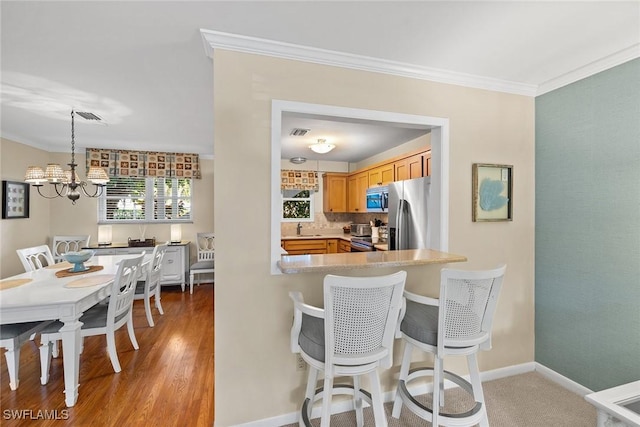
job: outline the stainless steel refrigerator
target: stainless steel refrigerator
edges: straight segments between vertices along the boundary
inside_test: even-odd
[[[389,194],[388,203],[388,246],[389,250],[410,249],[427,249],[431,231],[428,226],[428,211],[431,189],[431,177],[425,177],[395,182],[388,185]]]

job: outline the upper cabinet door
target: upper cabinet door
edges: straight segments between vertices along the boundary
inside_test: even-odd
[[[337,173],[325,173],[323,176],[323,212],[340,213],[347,212],[347,174]]]

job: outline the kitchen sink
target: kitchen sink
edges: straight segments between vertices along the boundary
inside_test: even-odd
[[[298,235],[295,236],[299,237],[317,237],[322,235],[319,234],[302,234]]]

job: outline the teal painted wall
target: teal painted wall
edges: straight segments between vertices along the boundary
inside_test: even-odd
[[[640,59],[636,59],[536,98],[536,214],[535,307],[536,361],[590,389],[596,391],[640,379]]]

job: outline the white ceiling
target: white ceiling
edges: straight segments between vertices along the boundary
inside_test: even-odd
[[[640,1],[473,2],[431,1],[400,2],[320,1],[275,2],[169,1],[112,2],[0,1],[1,27],[1,136],[51,151],[70,151],[70,109],[93,112],[101,117],[107,125],[76,119],[76,146],[174,151],[177,145],[183,151],[213,156],[213,110],[212,61],[205,53],[200,29],[225,32],[379,59],[400,68],[417,67],[434,75],[455,75],[461,81],[500,83],[507,87],[533,88],[534,96],[640,55]],[[341,137],[381,135],[398,129],[349,128],[328,118],[290,117],[291,122],[283,125],[283,135],[292,127],[323,127],[325,132],[341,132]]]

